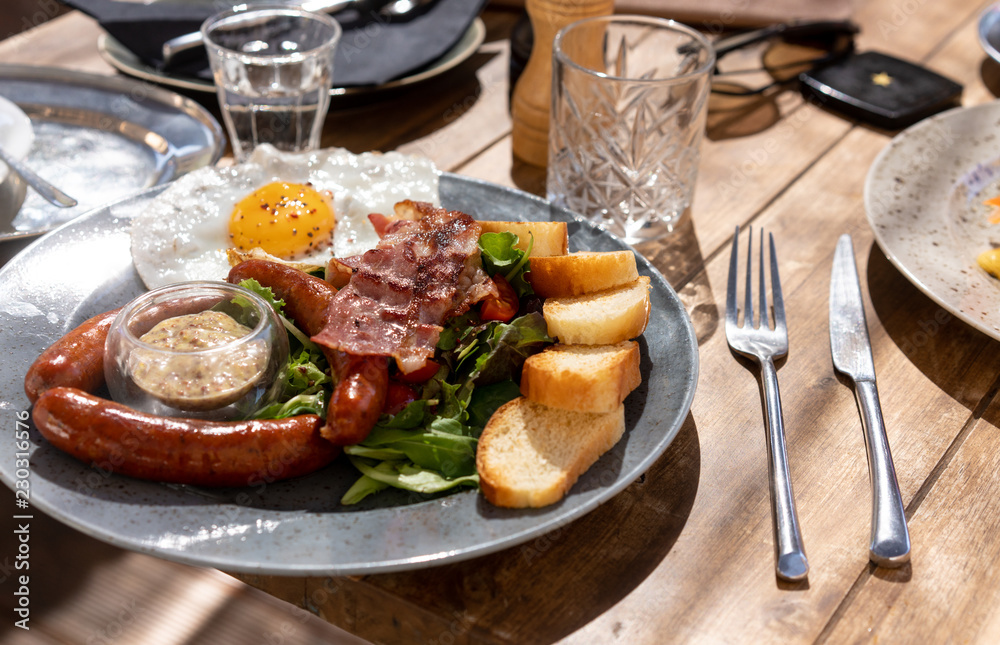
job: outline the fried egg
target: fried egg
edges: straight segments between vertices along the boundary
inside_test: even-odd
[[[230,268],[226,253],[229,248],[247,252],[255,247],[284,260],[324,265],[332,257],[349,257],[374,247],[379,239],[367,217],[371,213],[392,214],[394,204],[405,199],[439,204],[437,171],[429,160],[395,152],[354,154],[340,148],[300,154],[282,153],[267,145],[258,147],[246,163],[226,168],[204,167],[183,176],[133,214],[130,229],[132,261],[142,281],[151,289],[177,282],[193,280],[224,280]]]

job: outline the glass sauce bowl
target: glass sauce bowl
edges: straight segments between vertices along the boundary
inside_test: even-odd
[[[147,292],[124,306],[112,323],[105,346],[104,367],[106,380],[113,400],[138,410],[162,416],[176,416],[223,420],[247,418],[276,399],[281,389],[280,378],[288,359],[287,335],[278,316],[267,302],[250,290],[223,282],[196,281],[178,283]],[[221,322],[236,329],[240,337],[219,339],[218,334],[188,328],[180,318],[204,313],[212,325]],[[169,333],[168,345],[153,344],[142,339],[156,324],[169,320],[166,324],[186,327]],[[222,344],[204,347],[206,339]],[[243,326],[231,325],[232,320]]]

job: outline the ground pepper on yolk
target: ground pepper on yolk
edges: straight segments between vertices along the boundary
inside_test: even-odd
[[[313,251],[327,247],[332,243],[335,220],[333,211],[327,200],[309,185],[281,182],[272,182],[256,190],[236,204],[230,217],[229,234],[232,245],[237,249],[245,251],[258,247],[271,255],[287,260],[296,260]]]

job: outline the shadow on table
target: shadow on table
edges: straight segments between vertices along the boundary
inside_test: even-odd
[[[976,407],[992,383],[996,370],[978,370],[986,377],[977,384],[969,378],[975,364],[996,364],[1000,359],[1000,345],[972,327],[966,324],[922,293],[901,274],[874,242],[869,252],[867,268],[867,287],[879,321],[893,341],[912,363],[929,379],[958,402],[970,410]],[[869,331],[873,331],[873,321],[869,320]]]
[[[700,446],[695,422],[689,414],[671,446],[649,471],[624,491],[583,518],[519,546],[481,558],[420,571],[368,576],[362,583],[372,591],[411,600],[416,611],[400,611],[401,602],[390,615],[376,616],[382,609],[365,604],[367,616],[357,616],[358,624],[366,623],[378,632],[359,636],[397,642],[418,637],[422,642],[451,642],[465,633],[491,643],[489,635],[524,644],[554,642],[590,623],[635,590],[666,557],[685,526],[697,492],[700,476]],[[433,575],[433,585],[423,582]],[[430,615],[451,618],[426,619]],[[432,587],[433,598],[425,592]]]
[[[996,97],[1000,96],[1000,64],[988,57],[984,57],[980,67],[980,75],[983,82],[992,95]]]
[[[757,134],[777,124],[782,117],[777,101],[778,93],[746,96],[730,96],[714,93],[710,96],[706,125],[706,137],[712,141],[719,141],[750,136]]]
[[[49,517],[37,509],[30,509],[27,519],[14,519],[10,513],[0,522],[0,557],[3,565],[0,569],[0,608],[8,618],[0,624],[0,642],[6,642],[9,628],[13,634],[20,631],[13,623],[20,619],[15,611],[20,599],[15,593],[23,586],[29,590],[29,627],[36,628],[44,618],[78,593],[92,571],[111,566],[125,552],[85,536]],[[20,584],[22,576],[26,576],[27,585]],[[22,535],[28,547],[22,547]]]

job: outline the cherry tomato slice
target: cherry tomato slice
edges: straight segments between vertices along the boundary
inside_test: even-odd
[[[391,415],[397,414],[410,403],[418,398],[416,390],[408,385],[390,380],[388,387],[385,404],[383,408],[383,413]]]
[[[496,274],[492,279],[498,290],[499,298],[488,297],[481,302],[480,316],[483,321],[494,321],[507,322],[515,316],[519,308],[519,301],[515,291],[503,276]]]
[[[412,384],[420,384],[424,383],[436,375],[440,367],[437,362],[427,359],[422,367],[409,373],[397,372],[396,378],[400,381]]]

